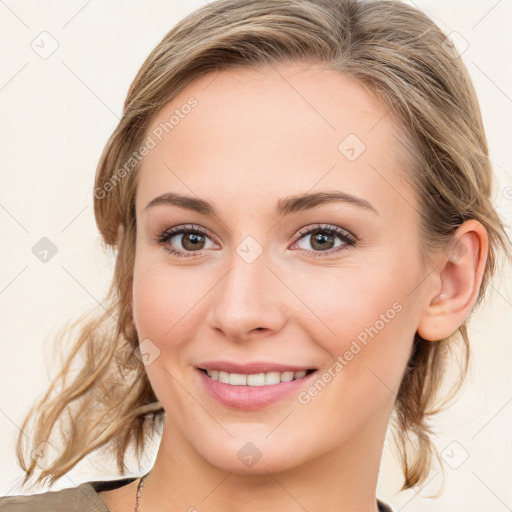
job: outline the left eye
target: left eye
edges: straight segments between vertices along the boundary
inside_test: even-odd
[[[342,247],[355,245],[356,241],[355,237],[352,234],[345,230],[335,226],[326,225],[303,229],[298,233],[302,236],[293,244],[299,246],[299,248],[310,252],[338,252]],[[311,249],[300,245],[301,242],[305,242],[305,245],[310,245]],[[336,238],[340,242],[336,244]]]

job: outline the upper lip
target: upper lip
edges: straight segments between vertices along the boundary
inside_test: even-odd
[[[274,371],[281,373],[291,371],[296,372],[304,370],[316,369],[311,366],[292,365],[288,364],[270,362],[264,361],[254,362],[250,362],[243,364],[226,361],[206,361],[197,366],[199,369],[224,371],[229,373],[248,374],[264,373]]]

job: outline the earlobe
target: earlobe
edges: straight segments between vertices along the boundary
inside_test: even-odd
[[[477,300],[488,256],[488,236],[485,227],[475,219],[471,219],[462,223],[453,235],[449,246],[439,253],[437,268],[433,272],[437,278],[437,284],[429,296],[425,297],[426,303],[418,325],[417,332],[424,340],[435,341],[443,339],[453,334],[469,315]]]

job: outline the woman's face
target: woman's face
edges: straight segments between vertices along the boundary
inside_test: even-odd
[[[230,471],[247,472],[274,471],[293,467],[326,453],[339,454],[381,446],[396,393],[412,349],[413,338],[430,289],[427,269],[421,266],[417,196],[401,176],[406,172],[398,128],[387,109],[359,84],[335,71],[289,64],[281,67],[217,72],[202,77],[161,110],[148,131],[147,152],[140,171],[136,200],[137,235],[133,291],[134,318],[150,383],[166,412],[165,430],[175,444],[194,451],[211,464]],[[206,369],[222,380],[215,381],[202,370]],[[303,376],[289,371],[315,370]]]

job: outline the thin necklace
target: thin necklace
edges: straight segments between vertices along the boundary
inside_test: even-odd
[[[136,499],[135,512],[141,512],[140,507],[140,497],[144,482],[149,474],[149,472],[141,478],[138,485],[137,490]],[[378,504],[379,510],[381,509],[379,502]]]
[[[140,497],[144,482],[149,473],[149,471],[147,474],[143,476],[140,480],[137,488],[136,501],[135,508],[135,512],[140,512]]]

